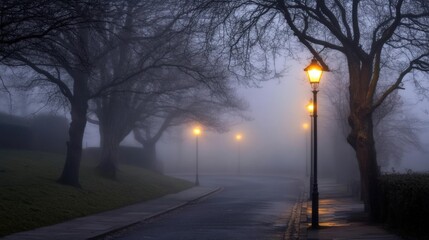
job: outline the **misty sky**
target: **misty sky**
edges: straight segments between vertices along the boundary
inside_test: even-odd
[[[212,132],[204,132],[200,139],[200,165],[202,170],[209,169],[216,171],[233,171],[237,169],[238,155],[237,144],[233,138],[238,131],[243,134],[241,163],[243,171],[270,168],[276,168],[284,170],[291,169],[305,171],[306,143],[309,139],[302,127],[303,122],[311,122],[305,107],[311,97],[311,91],[303,68],[309,63],[303,60],[299,63],[293,60],[288,62],[287,69],[282,78],[261,83],[259,88],[252,88],[240,87],[239,94],[250,104],[250,115],[254,120],[232,126],[230,132],[220,134]],[[165,161],[173,161],[167,166],[188,169],[192,169],[195,161],[195,140],[190,125],[181,130],[172,130],[165,134],[158,145],[158,156]],[[321,165],[332,165],[336,146],[331,143],[332,119],[326,111],[329,103],[323,97],[324,86],[328,84],[329,72],[322,79],[319,96],[319,161]],[[423,152],[411,148],[405,155],[401,166],[389,166],[399,170],[408,169],[429,171],[429,160]],[[404,97],[405,103],[411,114],[417,114],[423,119],[428,120],[428,115],[424,113],[428,110],[426,101],[418,102],[412,86],[408,86],[406,90],[401,92]],[[98,145],[98,129],[89,123],[85,136],[84,145],[93,146]],[[420,135],[422,139],[423,146],[427,146],[429,142],[429,131],[427,127]],[[139,146],[130,135],[122,144]]]

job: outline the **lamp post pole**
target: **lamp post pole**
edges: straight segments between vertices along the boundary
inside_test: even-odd
[[[309,143],[308,134],[306,134],[305,139],[305,147],[306,157],[305,174],[306,178],[309,178],[310,176],[309,170],[309,166],[311,163],[311,159],[309,157]],[[311,134],[311,129],[310,132]]]
[[[238,175],[242,174],[241,173],[241,141],[243,137],[242,134],[237,134],[235,137],[235,138],[237,142],[238,154],[237,152],[238,168]]]
[[[240,142],[238,142],[238,175],[242,174],[241,173],[241,149]]]
[[[309,185],[309,200],[313,199],[312,198],[313,179],[313,141],[312,143],[313,137],[313,123],[312,116],[310,116],[311,125],[310,128],[310,150],[309,148],[310,154],[310,158],[309,163],[310,161],[310,168]]]
[[[199,175],[198,170],[199,172],[199,168],[198,163],[199,165],[198,159],[199,161],[198,156],[198,140],[199,136],[202,132],[202,131],[199,127],[195,127],[193,131],[195,136],[196,136],[196,170],[195,185],[198,186],[199,186]]]
[[[195,185],[199,186],[199,176],[198,172],[199,168],[198,163],[198,135],[196,135],[196,176]]]
[[[318,191],[317,172],[317,154],[318,150],[317,145],[317,112],[318,108],[317,99],[317,90],[313,90],[313,99],[314,103],[313,118],[313,178],[312,199],[312,228],[318,228],[319,226],[319,195]]]
[[[309,200],[313,199],[312,198],[313,186],[313,164],[314,166],[313,159],[314,154],[313,151],[313,127],[313,122],[314,106],[313,99],[310,99],[310,101],[308,105],[307,104],[307,109],[310,115],[310,135],[309,133],[310,139],[310,161],[309,159],[310,165],[310,170],[309,189]]]

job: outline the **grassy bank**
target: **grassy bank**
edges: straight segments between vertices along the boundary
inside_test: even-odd
[[[129,166],[120,166],[117,181],[109,180],[96,176],[94,169],[95,164],[93,160],[84,159],[82,163],[80,180],[82,189],[60,185],[55,182],[61,172],[64,161],[64,156],[37,152],[21,151],[10,151],[0,150],[0,236],[2,236],[16,232],[61,222],[66,220],[116,208],[130,204],[155,198],[191,187],[191,183],[150,172],[143,169]]]

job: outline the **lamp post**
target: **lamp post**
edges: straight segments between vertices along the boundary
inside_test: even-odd
[[[310,115],[311,126],[310,131],[310,172],[309,191],[309,199],[312,199],[312,194],[313,176],[313,155],[314,157],[313,150],[313,118],[314,106],[313,101],[311,98],[307,106],[306,107]]]
[[[312,132],[308,123],[304,123],[303,125],[303,129],[305,130],[306,137],[305,135],[305,142],[306,162],[306,181],[308,178],[309,188],[309,200],[311,199],[312,183],[312,145],[310,141],[309,136],[311,136]],[[307,130],[310,130],[308,135]],[[309,164],[311,169],[309,171]],[[309,144],[311,144],[310,148],[309,149]],[[310,158],[309,156],[310,154]]]
[[[237,142],[238,146],[238,173],[240,176],[241,168],[241,143],[240,145],[243,136],[241,135],[243,134],[236,134],[235,138]]]
[[[198,138],[200,134],[201,136],[201,128],[197,127],[195,128],[194,128],[193,132],[196,137],[196,174],[195,185],[199,186],[199,177],[198,172],[199,168],[198,163]]]
[[[311,159],[309,159],[309,149],[308,147],[309,143],[308,136],[309,135],[305,136],[305,149],[306,157],[305,172],[305,176],[308,177],[309,177],[309,161],[310,163]],[[307,131],[310,127],[308,123],[304,123],[303,122],[302,127],[304,130],[306,134],[307,132]]]
[[[323,68],[319,64],[316,59],[313,58],[309,66],[308,66],[303,70],[307,73],[312,90],[313,96],[314,105],[313,110],[313,166],[313,177],[312,200],[312,223],[311,228],[315,229],[319,227],[319,198],[317,178],[317,112],[318,108],[317,101],[317,94],[320,81],[321,77],[323,73]]]

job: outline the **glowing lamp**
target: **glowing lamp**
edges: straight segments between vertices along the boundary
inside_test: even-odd
[[[237,134],[236,137],[235,137],[237,141],[241,141],[242,139],[242,135],[241,134]]]
[[[309,124],[307,123],[303,123],[302,125],[303,129],[307,130],[309,128]]]
[[[308,111],[310,114],[310,116],[312,116],[314,111],[314,105],[312,99],[311,99],[306,107]]]
[[[198,126],[197,128],[194,128],[193,131],[194,135],[198,136],[201,135],[201,130]]]
[[[313,90],[317,90],[320,82],[321,77],[323,73],[323,69],[321,65],[319,64],[317,60],[313,58],[311,61],[310,65],[309,65],[303,70],[306,72],[309,79],[309,81]]]

